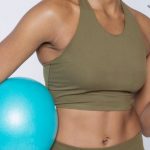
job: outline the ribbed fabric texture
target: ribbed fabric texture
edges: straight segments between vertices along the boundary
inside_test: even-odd
[[[146,77],[146,49],[142,35],[139,27],[133,15],[129,11],[126,5],[122,1],[121,3],[125,16],[125,24],[124,31],[120,34],[114,35],[106,31],[98,21],[95,14],[87,0],[80,0],[80,17],[76,32],[71,41],[65,49],[62,54],[53,60],[48,64],[43,64],[43,73],[45,81],[45,84],[48,88],[51,94],[53,95],[56,107],[60,107],[73,109],[96,110],[127,110],[131,108],[135,100],[134,95],[144,84]]]

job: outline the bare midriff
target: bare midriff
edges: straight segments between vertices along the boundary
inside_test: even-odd
[[[58,116],[58,128],[56,137],[56,141],[70,145],[80,147],[93,148],[113,146],[114,145],[119,144],[134,137],[135,136],[141,131],[141,127],[139,118],[134,108],[133,107],[129,110],[119,111],[95,111],[83,110],[73,109],[61,108],[57,108]]]

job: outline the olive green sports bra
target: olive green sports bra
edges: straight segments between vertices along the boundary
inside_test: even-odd
[[[142,35],[137,22],[134,17],[129,11],[126,5],[121,1],[122,6],[125,16],[125,25],[124,30],[121,34],[115,35],[107,32],[99,23],[94,12],[91,7],[87,0],[80,0],[80,17],[78,26],[76,32],[71,41],[65,49],[62,54],[47,64],[43,64],[43,72],[46,86],[54,98],[56,108],[60,107],[73,109],[96,110],[127,110],[131,108],[134,102],[134,98],[135,94],[144,84],[146,76],[146,49]]]

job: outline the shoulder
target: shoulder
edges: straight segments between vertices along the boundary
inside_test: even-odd
[[[54,0],[44,0],[38,3],[30,9],[28,11],[23,17],[25,18],[25,17],[29,19],[31,18],[44,20],[44,18],[51,18],[57,20],[66,18],[66,15],[71,11],[70,7],[66,7],[68,6],[70,6],[66,4],[70,3],[65,0],[64,1]]]
[[[74,12],[71,10],[73,10],[71,6],[73,6],[70,4],[74,4],[71,1],[67,0],[44,0],[40,2],[33,7],[29,10],[29,13],[35,14],[38,17],[43,16],[64,20],[62,19],[67,19],[67,18],[70,14],[70,13]]]
[[[131,6],[126,5],[129,10],[136,19],[142,28],[144,28],[145,27],[147,31],[149,31],[150,33],[150,18],[139,11],[135,9],[130,7]]]
[[[42,36],[47,39],[44,39],[52,42],[54,42],[55,38],[59,33],[62,28],[63,25],[67,22],[68,18],[67,14],[68,15],[71,14],[72,10],[70,6],[71,6],[71,2],[70,2],[66,0],[61,1],[59,0],[43,0],[35,5],[27,11],[24,15],[19,21],[14,31],[18,29],[24,31],[22,32],[31,31],[36,31],[38,36],[38,37],[42,37]]]
[[[132,8],[128,5],[124,4],[126,5],[128,9],[135,18],[141,29],[146,41],[149,46],[149,52],[150,50],[150,18],[139,11],[134,9],[135,8]]]

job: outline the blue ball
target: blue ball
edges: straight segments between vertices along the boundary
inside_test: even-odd
[[[57,113],[53,98],[51,94],[47,88],[42,84],[30,78],[20,77],[13,77],[7,79],[0,83],[0,150],[49,150],[53,143],[55,139],[58,127],[58,122]]]

